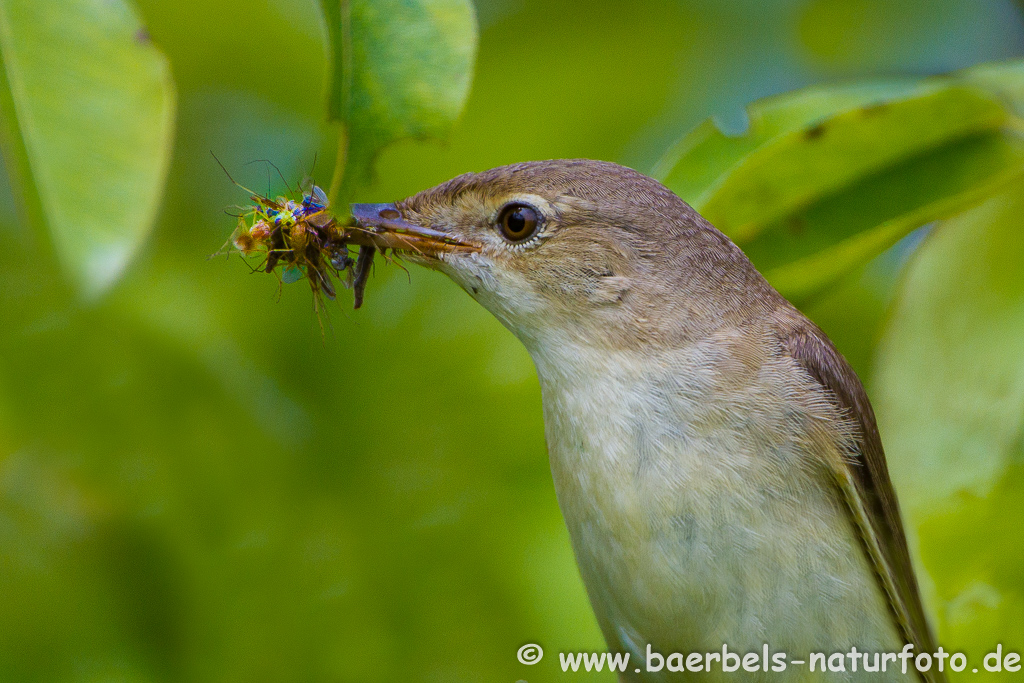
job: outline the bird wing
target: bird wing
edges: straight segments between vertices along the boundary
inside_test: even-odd
[[[804,368],[813,379],[825,389],[830,399],[854,424],[856,435],[856,452],[846,454],[846,466],[836,473],[836,478],[878,577],[883,592],[887,596],[895,618],[906,641],[914,644],[917,652],[935,653],[935,642],[926,619],[905,536],[897,499],[889,477],[886,461],[873,411],[862,384],[852,368],[822,331],[804,318],[779,339],[785,351]],[[926,681],[937,683],[946,679],[933,667],[929,672],[921,674]]]

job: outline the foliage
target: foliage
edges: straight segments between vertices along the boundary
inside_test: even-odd
[[[465,0],[333,0],[284,2],[123,0],[0,0],[0,140],[11,191],[0,187],[0,233],[9,255],[0,277],[0,651],[0,681],[87,680],[563,680],[554,652],[601,648],[551,491],[535,380],[526,355],[498,324],[436,274],[378,274],[372,307],[339,319],[323,344],[305,293],[260,278],[240,279],[238,264],[203,261],[235,225],[217,211],[241,198],[208,157],[211,146],[252,186],[257,169],[242,162],[268,156],[295,180],[319,157],[335,159],[331,194],[336,211],[358,193],[389,201],[461,172],[529,158],[614,156],[640,166],[659,156],[653,172],[738,242],[777,287],[820,320],[869,381],[893,475],[907,515],[943,643],[978,658],[1000,641],[1007,650],[1024,650],[1024,567],[1019,554],[1024,426],[1024,287],[1020,183],[1024,162],[1024,60],[990,61],[1019,51],[1024,25],[964,0],[900,5],[860,0],[833,14],[819,1],[788,17],[788,3],[664,2],[636,10],[600,1],[583,14],[571,2],[480,3],[483,48],[477,60],[474,8]],[[782,90],[747,107],[744,131],[711,118],[671,145],[666,140],[706,112]],[[876,45],[856,33],[858,11],[906,28]],[[779,47],[811,55],[798,64],[768,60],[785,78],[748,71]],[[549,658],[528,671],[514,661],[515,650],[525,641],[542,642]],[[880,76],[972,66],[938,76]],[[851,75],[849,64],[875,64]]]
[[[1018,186],[955,218],[929,236],[912,259],[880,346],[877,373],[877,408],[891,458],[893,478],[903,487],[902,505],[917,526],[922,561],[934,582],[933,604],[946,642],[964,649],[977,662],[999,641],[1007,648],[1020,648],[1024,641],[1024,567],[1018,545],[1024,517],[1021,495],[1024,490],[1024,304],[1024,242],[1021,223],[1024,196]]]
[[[943,78],[858,83],[840,87],[820,87],[779,96],[750,107],[751,129],[741,137],[726,137],[709,120],[681,142],[660,165],[666,183],[679,194],[696,198],[694,206],[744,248],[773,284],[792,300],[806,299],[867,262],[925,223],[960,212],[1018,178],[1024,170],[1024,140],[1018,135],[1020,121],[1000,95],[974,86],[971,71]]]
[[[86,295],[97,295],[110,286],[140,248],[156,217],[170,156],[173,129],[174,89],[165,59],[152,44],[128,2],[88,0],[30,2],[6,0],[0,3],[0,111],[6,124],[3,139],[5,158],[13,174],[24,213],[37,228],[40,240],[51,241],[60,258]]]
[[[341,189],[339,177],[346,179],[349,188],[364,185],[371,173],[371,164],[381,149],[395,141],[407,138],[444,137],[460,114],[469,90],[477,39],[475,16],[470,0],[322,0],[331,42],[332,74],[328,98],[328,118],[343,122],[347,129],[330,198],[348,197],[352,193]]]

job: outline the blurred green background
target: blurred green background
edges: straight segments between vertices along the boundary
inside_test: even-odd
[[[152,41],[168,57],[179,98],[173,161],[157,227],[124,279],[100,300],[85,302],[71,291],[14,212],[10,187],[0,190],[0,240],[7,256],[0,272],[0,681],[561,681],[555,652],[604,648],[575,567],[548,473],[538,386],[529,357],[512,336],[450,282],[433,272],[378,266],[363,309],[353,313],[346,293],[329,310],[329,328],[322,338],[307,287],[251,275],[239,258],[208,260],[235,227],[225,208],[247,200],[209,156],[212,149],[241,183],[262,189],[267,178],[255,159],[272,159],[291,181],[310,171],[325,183],[334,157],[334,133],[324,122],[325,35],[313,0],[136,0]],[[671,144],[709,115],[726,131],[745,130],[744,106],[754,99],[812,84],[876,75],[936,73],[1024,54],[1024,14],[1007,0],[665,0],[652,2],[496,0],[476,3],[481,36],[475,78],[463,118],[447,143],[400,142],[382,154],[376,183],[358,199],[390,202],[460,173],[533,158],[581,157],[614,160],[648,172]],[[923,235],[919,231],[805,308],[871,383],[875,350],[902,269]],[[515,661],[516,649],[526,642],[542,643],[549,657],[530,669]],[[959,545],[935,542],[923,552],[956,558]],[[1000,581],[1024,585],[1019,568]],[[610,674],[578,674],[593,680],[614,681]]]

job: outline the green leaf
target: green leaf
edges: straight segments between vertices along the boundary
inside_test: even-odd
[[[960,77],[966,82],[994,93],[1003,99],[1006,104],[1019,116],[1024,115],[1024,60],[1013,60],[1012,61],[985,63],[960,72]]]
[[[332,69],[328,103],[329,117],[346,125],[348,147],[344,162],[344,195],[369,180],[374,159],[383,148],[400,139],[444,138],[460,114],[469,92],[477,44],[477,26],[471,0],[321,0],[331,39]]]
[[[785,135],[808,128],[839,112],[910,96],[919,86],[917,79],[894,79],[887,81],[873,81],[834,86],[816,86],[756,101],[747,108],[748,128],[742,135],[728,136],[709,118],[667,152],[651,173],[702,213],[713,193],[728,181],[733,169],[750,154]]]
[[[1020,143],[1020,126],[1007,91],[1024,77],[1024,70],[1006,63],[997,76],[974,70],[942,78],[892,80],[807,89],[757,102],[749,108],[750,129],[742,136],[728,137],[707,121],[669,153],[656,170],[670,188],[689,201],[709,220],[736,241],[781,292],[795,301],[805,300],[874,257],[914,229],[930,221],[948,217],[993,195],[1024,172],[1024,148]]]
[[[121,0],[0,0],[0,112],[4,117],[3,150],[24,214],[45,243],[50,244],[85,296],[97,296],[115,282],[151,230],[158,208],[171,154],[175,96],[167,62],[151,42],[131,7]]]
[[[1024,554],[1020,553],[1019,537],[1024,518],[1024,247],[1021,218],[1024,213],[1024,194],[1017,188],[935,228],[910,261],[877,355],[873,396],[893,478],[906,517],[920,544],[921,558],[933,581],[941,641],[949,648],[967,651],[971,661],[977,661],[1001,642],[1005,651],[1024,649]]]
[[[921,155],[866,178],[788,218],[783,225],[770,227],[744,248],[778,290],[793,301],[803,302],[883,252],[916,228],[933,221],[950,217],[984,200],[1011,182],[1019,180],[1024,169],[1024,139],[1000,131],[972,137]]]
[[[979,90],[953,86],[933,87],[928,92],[896,101],[880,102],[838,113],[812,126],[786,133],[749,154],[730,171],[728,182],[721,183],[703,204],[703,210],[721,229],[742,242],[748,241],[771,223],[868,175],[927,150],[981,131],[994,130],[1005,121],[1006,113],[999,100]]]

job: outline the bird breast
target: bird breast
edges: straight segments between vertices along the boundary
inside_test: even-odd
[[[797,397],[807,394],[804,376],[767,339],[749,331],[727,331],[685,348],[665,350],[592,349],[561,338],[530,348],[541,380],[547,441],[558,498],[588,593],[608,642],[642,658],[647,644],[663,651],[721,651],[723,643],[738,651],[760,651],[763,644],[798,654],[852,645],[891,651],[898,641],[881,595],[840,498],[822,464],[836,446],[820,437],[822,421],[834,416],[816,414],[821,402],[802,403]]]

